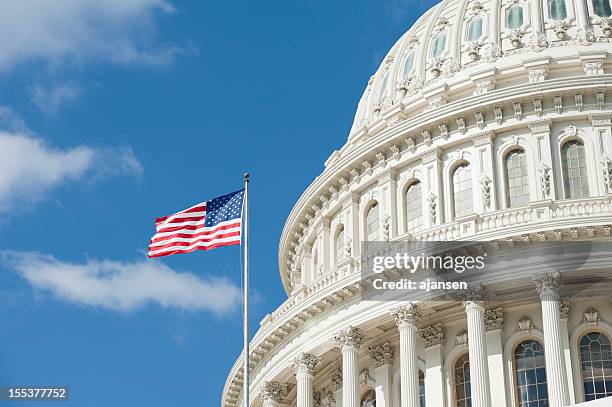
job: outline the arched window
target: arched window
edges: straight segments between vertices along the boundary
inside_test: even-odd
[[[376,395],[374,390],[369,390],[361,397],[360,407],[376,407]]]
[[[454,381],[455,393],[456,407],[471,407],[470,371],[469,370],[469,357],[467,353],[465,353],[458,358],[454,367]]]
[[[610,17],[612,14],[611,6],[610,4],[610,0],[593,0],[594,11],[597,16],[602,17]]]
[[[518,149],[510,152],[505,156],[506,178],[506,189],[508,197],[508,207],[516,207],[525,205],[530,201],[529,188],[529,182],[527,166],[527,156],[524,150]]]
[[[389,76],[388,71],[384,76],[379,92],[379,98],[384,96],[385,95]]]
[[[514,369],[517,385],[518,407],[548,407],[548,400],[546,378],[544,348],[538,341],[532,340],[525,340],[516,347],[514,353]]]
[[[519,5],[515,5],[506,10],[506,24],[507,28],[512,29],[516,29],[520,28],[523,24],[523,7]]]
[[[369,209],[367,213],[366,220],[366,241],[374,241],[378,240],[378,234],[380,225],[379,224],[379,210],[378,203],[374,203]]]
[[[468,215],[473,213],[472,175],[469,163],[463,163],[454,170],[452,177],[454,204],[454,215],[456,218]]]
[[[416,181],[408,187],[406,194],[406,227],[408,231],[413,231],[423,225],[422,197],[421,196],[422,190],[420,181]]]
[[[344,227],[345,226],[341,225],[336,233],[335,240],[335,258],[336,262],[337,262],[341,261],[344,257],[345,252],[344,249],[344,244],[345,238]]]
[[[567,18],[567,10],[565,0],[550,0],[549,5],[549,10],[551,18],[558,21],[563,20]]]
[[[565,188],[565,192],[566,198],[574,198],[587,197],[589,193],[588,179],[586,159],[584,144],[578,140],[573,140],[565,143],[562,148],[562,165]]]
[[[405,58],[403,70],[403,75],[404,77],[408,77],[413,67],[415,53],[412,50]]]
[[[432,42],[431,49],[431,57],[434,58],[441,56],[445,49],[446,40],[446,36],[447,36],[445,31],[442,31],[437,34],[434,38]]]
[[[586,401],[612,396],[612,353],[610,339],[604,334],[597,332],[590,332],[582,337],[579,343],[579,348],[582,377],[585,397]]]
[[[419,393],[420,407],[426,407],[425,396],[425,389],[424,372],[421,370],[419,370],[419,374],[418,378],[419,384]]]
[[[479,16],[472,18],[468,24],[467,31],[467,41],[472,42],[476,41],[481,38],[482,32],[483,18]]]

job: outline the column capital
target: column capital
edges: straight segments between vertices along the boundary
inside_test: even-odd
[[[442,345],[445,340],[445,328],[440,323],[435,325],[429,326],[422,329],[420,333],[423,340],[426,348],[438,345]]]
[[[485,327],[486,331],[490,331],[502,329],[504,322],[504,314],[501,308],[494,309],[490,309],[485,311],[484,317],[485,323]]]
[[[316,369],[320,363],[320,358],[314,354],[308,353],[300,353],[294,360],[292,364],[292,369],[294,374],[305,373],[311,375],[315,374]]]
[[[552,123],[552,120],[548,118],[543,118],[545,119],[539,119],[533,120],[527,123],[527,125],[529,129],[532,134],[545,133],[546,133],[550,131],[550,127]]]
[[[369,350],[370,356],[374,364],[374,367],[377,368],[384,365],[391,365],[393,362],[394,349],[389,343],[385,342],[385,343],[376,347],[370,347]]]
[[[550,273],[533,274],[533,280],[536,285],[536,290],[538,291],[541,300],[559,300],[560,285],[561,279],[559,272],[554,272]]]
[[[341,348],[342,349],[347,348],[352,348],[359,349],[365,339],[365,336],[362,330],[356,327],[350,326],[347,328],[342,330],[335,335],[334,339]]]
[[[467,310],[474,307],[484,307],[485,301],[487,297],[484,288],[481,286],[476,288],[463,291],[459,295],[462,305]]]
[[[414,303],[409,303],[401,306],[392,311],[391,315],[395,318],[395,321],[398,327],[407,326],[411,325],[414,326],[421,320],[422,316],[422,312],[419,306]]]
[[[292,386],[291,384],[282,384],[276,381],[265,381],[259,390],[259,395],[263,400],[272,401],[276,403],[280,403],[283,399],[289,392]]]

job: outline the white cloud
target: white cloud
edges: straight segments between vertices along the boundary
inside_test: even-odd
[[[58,83],[54,83],[49,86],[46,86],[41,83],[37,83],[31,87],[32,97],[32,102],[44,112],[50,114],[57,112],[61,105],[76,100],[81,94],[81,89],[75,82],[60,82]]]
[[[129,262],[122,262],[107,260],[90,260],[80,264],[61,261],[52,256],[31,252],[0,251],[0,261],[21,275],[35,288],[49,292],[63,300],[85,306],[98,307],[116,311],[134,311],[148,304],[156,304],[162,307],[196,311],[204,310],[219,315],[235,310],[240,301],[240,288],[225,279],[201,279],[192,274],[177,272],[161,262],[148,260]]]
[[[48,146],[43,140],[34,137],[27,133],[12,133],[0,131],[0,213],[5,212],[21,204],[32,204],[44,199],[51,190],[67,182],[84,178],[95,179],[111,175],[142,175],[142,167],[130,148],[111,149],[107,148],[95,148],[84,145],[68,149],[59,149]]]
[[[8,70],[23,62],[32,61],[40,61],[49,62],[54,65],[66,62],[80,62],[95,58],[115,63],[130,64],[165,64],[172,61],[178,53],[184,52],[180,47],[172,46],[161,47],[153,45],[157,32],[155,17],[161,13],[171,13],[175,10],[170,3],[164,0],[21,0],[3,2],[0,17],[0,44],[0,70]]]

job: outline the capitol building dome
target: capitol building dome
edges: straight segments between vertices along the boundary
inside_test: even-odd
[[[252,407],[513,407],[612,406],[612,306],[611,297],[612,251],[602,248],[586,261],[568,255],[558,262],[539,261],[528,254],[531,248],[544,244],[612,243],[612,33],[611,0],[444,0],[425,13],[394,45],[370,79],[361,98],[345,145],[327,158],[324,170],[301,195],[287,219],[279,244],[279,271],[288,299],[263,319],[251,343],[250,394]],[[363,298],[369,242],[454,242],[459,241],[484,242],[506,259],[504,272],[482,273],[476,289],[469,289],[461,299],[428,300],[409,293],[399,293],[394,301]],[[222,396],[222,407],[242,407],[242,355],[231,369]]]

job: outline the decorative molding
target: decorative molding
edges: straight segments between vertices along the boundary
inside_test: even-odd
[[[433,346],[440,345],[444,344],[445,338],[446,329],[440,323],[435,325],[429,326],[421,329],[420,334],[424,342],[426,348]]]
[[[541,82],[545,81],[548,75],[548,69],[543,67],[537,67],[539,68],[530,69],[528,73],[528,79],[530,83],[534,83]]]
[[[571,308],[571,302],[567,299],[560,299],[559,302],[560,313],[561,319],[568,319]]]
[[[456,342],[455,342],[457,346],[467,346],[468,344],[468,333],[466,329],[459,331],[456,335]]]
[[[584,65],[583,69],[584,71],[586,76],[591,76],[602,75],[604,74],[603,63],[602,61],[591,61],[589,62],[585,62]]]
[[[336,368],[338,369],[333,370],[330,375],[330,380],[331,382],[334,386],[336,390],[342,387],[343,380],[343,376],[341,368]]]
[[[503,328],[504,320],[504,314],[501,308],[486,310],[484,316],[485,323],[485,327],[487,331],[498,330]]]
[[[554,272],[552,273],[545,273],[537,274],[533,275],[533,280],[536,286],[536,289],[540,295],[541,300],[558,300],[560,284],[561,277],[559,272]]]
[[[483,198],[483,202],[486,208],[489,208],[491,203],[491,188],[492,180],[488,175],[484,174],[483,175],[480,180],[482,196]]]
[[[539,119],[531,121],[527,124],[528,127],[531,133],[533,134],[550,132],[550,127],[552,123],[552,120],[548,118],[544,118],[546,119]]]
[[[594,112],[589,114],[588,116],[592,126],[608,126],[612,124],[612,112]]]
[[[534,327],[533,323],[529,317],[525,316],[523,316],[517,323],[517,330],[524,334],[526,334],[530,332]]]
[[[268,381],[264,382],[260,389],[259,393],[259,397],[265,400],[269,400],[274,402],[279,403],[286,397],[293,386],[292,384],[282,384],[276,381]]]
[[[375,368],[388,364],[389,365],[393,365],[394,348],[387,341],[384,344],[368,349]]]
[[[597,310],[592,307],[589,307],[584,313],[584,317],[583,321],[589,324],[590,325],[597,325],[601,319]]]

